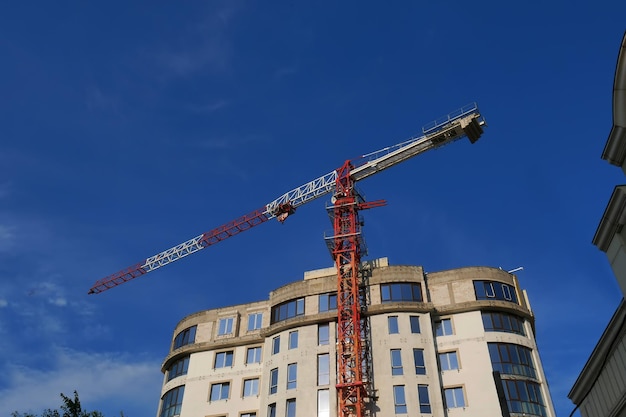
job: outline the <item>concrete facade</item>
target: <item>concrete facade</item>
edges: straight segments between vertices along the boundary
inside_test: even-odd
[[[371,364],[370,381],[373,391],[368,406],[374,416],[536,416],[554,417],[555,413],[534,338],[534,316],[515,276],[497,268],[473,267],[430,273],[417,266],[390,266],[384,258],[364,264],[368,275],[369,303],[365,313],[369,321]],[[328,417],[337,415],[335,346],[336,314],[332,300],[336,290],[335,268],[306,272],[304,279],[271,291],[269,300],[194,313],[180,321],[174,332],[171,350],[161,366],[164,377],[158,417],[230,417],[271,416]]]

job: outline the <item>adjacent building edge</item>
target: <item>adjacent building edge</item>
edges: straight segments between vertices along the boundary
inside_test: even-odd
[[[498,268],[471,267],[428,273],[419,266],[390,266],[386,258],[363,263],[363,273],[368,275],[367,295],[369,302],[364,314],[369,321],[370,379],[374,394],[366,401],[368,416],[531,416],[554,417],[555,413],[535,338],[535,320],[525,292],[521,290],[516,276]],[[253,417],[327,417],[336,416],[336,275],[334,267],[305,273],[303,280],[291,283],[271,292],[268,300],[201,311],[184,318],[175,328],[170,351],[161,366],[164,377],[157,417]]]
[[[568,395],[583,417],[626,417],[626,306],[623,298],[617,309]],[[626,222],[626,185],[618,185],[614,189],[592,241],[600,250],[606,253],[611,267],[624,296],[626,296],[626,251],[624,226]],[[618,55],[613,88],[613,125],[601,157],[609,163],[621,167],[626,174],[626,32],[622,39]]]

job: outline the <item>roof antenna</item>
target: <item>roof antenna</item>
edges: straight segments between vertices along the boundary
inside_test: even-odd
[[[514,269],[507,271],[510,275],[511,274],[515,272],[523,270],[524,268],[520,266],[521,267],[518,267]]]

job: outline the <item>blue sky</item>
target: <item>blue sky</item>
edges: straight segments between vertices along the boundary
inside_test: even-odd
[[[330,227],[323,198],[299,209],[284,225],[271,222],[101,295],[86,295],[94,281],[264,205],[283,193],[340,166],[347,159],[400,142],[420,132],[423,124],[475,100],[490,126],[474,146],[466,140],[420,156],[362,182],[359,187],[370,200],[387,199],[388,206],[365,212],[369,258],[388,257],[392,264],[423,265],[427,272],[480,264],[509,269],[524,266],[518,277],[528,292],[537,320],[537,339],[558,414],[567,416],[573,408],[566,395],[622,297],[604,254],[590,243],[613,187],[626,181],[622,172],[599,158],[611,126],[611,92],[618,49],[624,30],[626,3],[569,1],[539,2],[249,2],[237,0],[192,2],[5,2],[0,10],[0,282],[0,415],[59,406],[59,393],[78,390],[84,406],[114,417],[122,409],[127,416],[156,415],[162,379],[159,366],[167,353],[174,326],[184,316],[199,310],[265,299],[271,289],[302,278],[303,271],[331,266],[322,236]]]

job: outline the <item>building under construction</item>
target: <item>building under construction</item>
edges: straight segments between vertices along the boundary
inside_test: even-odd
[[[361,320],[364,324],[359,342],[365,355],[361,364],[363,393],[361,414],[372,416],[531,416],[554,417],[555,413],[535,340],[535,321],[526,293],[520,287],[515,275],[497,268],[473,267],[426,273],[421,266],[392,266],[383,258],[362,264],[363,279],[362,296],[367,298]],[[304,273],[304,279],[284,286],[271,292],[268,300],[197,312],[180,321],[174,332],[170,351],[162,366],[164,377],[157,417],[227,416],[232,417],[324,417],[337,416],[343,390],[337,376],[341,365],[338,323],[337,270],[333,267]]]

